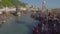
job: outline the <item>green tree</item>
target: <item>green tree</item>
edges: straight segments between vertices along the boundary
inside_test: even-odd
[[[16,0],[2,0],[0,3],[0,9],[2,7],[9,6],[7,7],[16,6],[25,6],[27,4],[20,2],[22,1]]]

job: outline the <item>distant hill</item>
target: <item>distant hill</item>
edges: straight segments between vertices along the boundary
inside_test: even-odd
[[[3,0],[1,1],[0,2],[0,8],[7,6],[8,7],[15,6],[19,5],[17,6],[25,6],[27,4],[20,2],[22,1],[16,0]]]

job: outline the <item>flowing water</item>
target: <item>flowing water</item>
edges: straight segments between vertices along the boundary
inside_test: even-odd
[[[0,30],[0,34],[32,34],[33,28],[35,26],[37,26],[37,21],[36,21],[30,17],[30,13],[27,14],[23,15],[22,15],[19,17],[14,16],[7,20],[7,22],[1,25]]]

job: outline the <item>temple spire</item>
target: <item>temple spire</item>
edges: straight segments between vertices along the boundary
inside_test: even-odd
[[[42,12],[45,12],[46,10],[46,0],[43,0],[42,5]]]

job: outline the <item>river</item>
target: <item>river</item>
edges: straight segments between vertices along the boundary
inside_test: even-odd
[[[0,34],[32,34],[33,28],[35,26],[37,26],[37,21],[36,21],[29,16],[32,14],[29,13],[27,14],[22,15],[19,17],[14,16],[7,20],[7,22],[3,24],[0,28]]]

